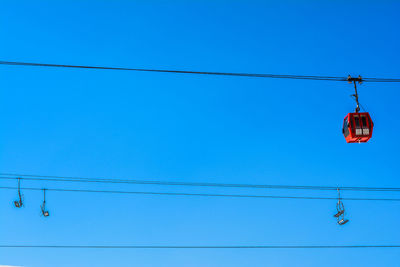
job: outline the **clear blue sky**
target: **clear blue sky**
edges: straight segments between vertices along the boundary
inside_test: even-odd
[[[52,175],[180,181],[269,184],[399,187],[399,141],[400,123],[398,115],[399,84],[363,84],[360,88],[360,102],[371,114],[375,124],[374,136],[368,144],[347,144],[341,133],[342,118],[354,109],[351,86],[344,82],[259,79],[106,71],[77,70],[0,66],[0,124],[0,171],[7,172]],[[338,1],[334,4],[317,1],[289,1],[276,3],[264,1],[0,1],[0,60],[149,68],[335,76],[360,75],[367,77],[400,78],[399,2],[383,1]],[[46,219],[40,216],[41,192],[24,192],[26,208],[18,210],[11,205],[17,192],[2,190],[0,196],[0,244],[111,245],[292,245],[400,244],[399,203],[345,201],[351,222],[344,227],[337,226],[332,215],[335,211],[335,201],[246,199],[59,193],[48,192],[48,206],[52,216]],[[331,250],[80,250],[0,249],[0,264],[36,267],[93,266],[341,266],[399,266],[399,249]],[[170,192],[238,193],[336,196],[335,192],[304,192],[146,186],[114,186],[55,184],[40,182],[24,182],[23,186],[60,187]],[[395,194],[364,194],[344,193],[344,197],[400,197]],[[1,186],[15,186],[14,182],[1,181]]]

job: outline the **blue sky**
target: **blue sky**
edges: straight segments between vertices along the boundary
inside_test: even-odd
[[[398,171],[400,122],[396,112],[400,93],[398,84],[366,83],[360,86],[360,102],[370,113],[375,123],[374,136],[368,144],[347,144],[341,133],[341,124],[345,115],[354,110],[353,87],[344,82],[334,82],[245,78],[0,66],[0,108],[1,114],[0,149],[0,171],[5,172],[51,175],[202,182],[308,185],[400,187]],[[399,3],[388,1],[339,1],[335,3],[284,1],[278,3],[264,1],[96,1],[0,1],[0,60],[128,67],[287,74],[378,77],[399,78]],[[246,199],[88,194],[49,192],[47,197],[51,218],[40,217],[41,192],[25,192],[25,209],[15,209],[12,204],[17,192],[3,190],[0,195],[0,244],[70,245],[295,245],[398,244],[400,239],[398,204],[390,202],[344,202],[351,222],[344,227],[337,226],[334,219],[335,201]],[[36,267],[65,266],[275,266],[398,266],[399,249],[320,250],[80,250],[0,249],[0,264]],[[121,185],[116,186],[56,184],[41,182],[24,182],[23,186],[56,187],[171,192],[314,195],[319,193],[267,190],[252,190]],[[358,194],[346,192],[343,197],[400,197],[394,193]],[[1,181],[1,186],[15,186],[14,182]],[[326,196],[336,197],[334,192],[322,193]]]

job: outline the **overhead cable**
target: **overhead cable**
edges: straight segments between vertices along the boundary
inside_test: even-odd
[[[253,77],[260,78],[269,78],[292,79],[314,80],[337,81],[347,81],[347,77],[324,76],[306,75],[295,75],[273,74],[245,73],[218,72],[204,71],[177,70],[161,69],[134,68],[118,67],[97,66],[77,65],[56,64],[44,63],[25,62],[5,61],[0,61],[0,65],[24,66],[37,67],[68,68],[75,69],[83,69],[106,70],[126,71],[147,72],[167,73],[184,74],[206,75],[223,76]],[[362,81],[365,82],[400,82],[400,79],[384,78],[363,78]]]
[[[120,179],[98,178],[71,177],[65,176],[50,176],[40,175],[20,174],[0,173],[0,179],[9,180],[19,179],[23,180],[38,181],[65,182],[94,183],[104,183],[127,184],[153,185],[178,186],[205,187],[219,187],[242,188],[278,189],[316,190],[327,190],[336,191],[339,186],[322,186],[300,185],[279,185],[257,184],[237,184],[219,183],[197,182],[182,182],[170,181],[148,180],[138,180]],[[392,187],[366,187],[344,186],[339,189],[345,191],[377,191],[400,192],[400,188]]]
[[[191,193],[169,192],[163,192],[141,191],[123,191],[101,190],[77,189],[55,188],[46,188],[46,191],[63,192],[93,193],[125,194],[148,195],[180,196],[210,197],[217,197],[240,198],[253,198],[276,199],[297,199],[320,200],[335,200],[338,198],[332,197],[323,197],[301,196],[291,196],[269,195],[259,195],[237,194],[221,194],[199,193]],[[357,201],[389,201],[396,202],[400,201],[400,198],[341,198],[342,200]],[[20,188],[22,190],[43,191],[43,188],[26,187],[24,188]],[[10,187],[2,186],[0,189],[9,190],[14,190],[19,189],[16,187]]]
[[[31,248],[54,249],[356,249],[379,248],[400,248],[400,245],[237,245],[215,246],[209,245],[197,246],[161,245],[0,245],[0,248]]]

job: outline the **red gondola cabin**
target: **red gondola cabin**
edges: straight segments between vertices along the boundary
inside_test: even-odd
[[[356,113],[348,113],[344,119],[343,126],[343,133],[347,143],[357,143],[366,142],[372,137],[373,127],[373,123],[370,116],[368,112],[364,112],[360,113],[356,112]]]

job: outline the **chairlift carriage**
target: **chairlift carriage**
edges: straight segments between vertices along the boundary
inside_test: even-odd
[[[349,113],[345,116],[343,124],[343,133],[347,143],[357,143],[366,142],[372,137],[373,127],[373,123],[370,116],[368,112],[364,112],[360,113],[356,112],[357,113]]]
[[[360,111],[358,99],[358,93],[357,91],[356,82],[361,83],[363,79],[359,76],[358,78],[353,78],[349,75],[348,80],[350,83],[354,82],[355,92],[354,97],[357,104],[356,109],[354,113],[349,113],[344,117],[342,132],[345,138],[347,143],[357,143],[368,142],[372,136],[373,128],[373,123],[371,118],[368,112],[358,112]]]

